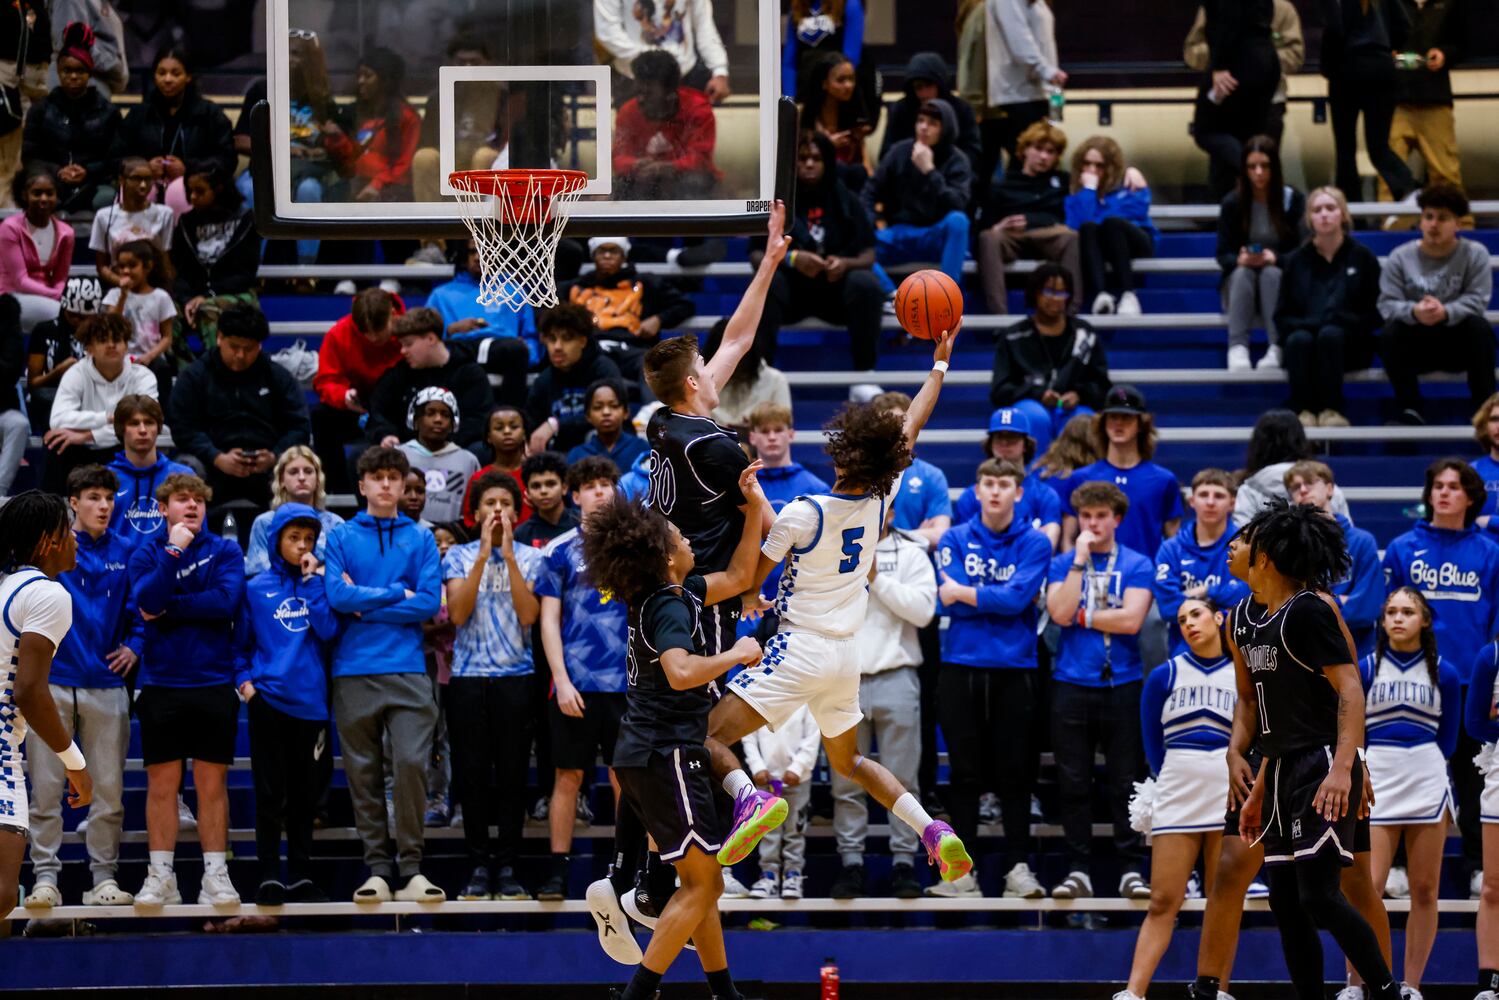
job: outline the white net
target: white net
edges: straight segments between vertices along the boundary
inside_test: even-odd
[[[506,305],[516,309],[525,304],[544,309],[558,304],[554,267],[557,248],[570,211],[588,180],[582,171],[540,171],[510,170],[456,173],[449,180],[465,208],[464,219],[480,257],[481,273],[478,303],[488,306]]]

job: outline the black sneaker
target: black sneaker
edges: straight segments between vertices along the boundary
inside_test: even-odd
[[[834,899],[854,899],[865,895],[865,872],[862,865],[845,865],[831,887],[829,896]]]
[[[500,869],[496,877],[492,898],[505,901],[528,901],[532,899],[531,895],[517,879],[512,868],[505,867]]]
[[[660,912],[646,888],[638,883],[633,898],[637,909],[645,916],[649,918],[658,918]]]
[[[536,898],[542,901],[561,901],[566,899],[566,881],[564,876],[560,874],[553,874],[537,889]]]
[[[922,897],[924,889],[916,877],[914,867],[907,863],[897,863],[892,866],[890,883],[892,896],[899,899],[914,899]]]
[[[458,899],[464,901],[484,901],[493,898],[489,869],[483,866],[476,866],[473,871],[464,889],[460,892]]]
[[[329,897],[319,886],[309,879],[299,879],[290,884],[286,891],[288,901],[298,903],[325,903],[329,901]]]
[[[287,894],[287,886],[275,879],[267,879],[260,884],[255,895],[255,903],[259,906],[280,906],[285,903]]]

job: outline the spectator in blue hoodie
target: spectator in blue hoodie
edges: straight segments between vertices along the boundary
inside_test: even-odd
[[[136,707],[148,784],[147,811],[149,861],[146,879],[135,900],[137,905],[156,906],[181,902],[173,866],[178,827],[178,794],[185,760],[191,760],[198,803],[198,828],[205,868],[198,904],[227,905],[240,902],[227,870],[228,802],[226,784],[227,767],[233,763],[240,703],[233,682],[236,654],[231,626],[245,586],[243,554],[237,543],[206,530],[205,513],[213,491],[197,476],[174,473],[161,483],[155,496],[163,508],[168,529],[162,541],[137,546],[130,559],[131,605],[145,621]]]
[[[160,455],[157,443],[165,422],[164,410],[154,397],[128,393],[114,406],[113,423],[122,448],[107,467],[116,474],[118,482],[110,528],[121,535],[132,548],[144,542],[158,542],[166,529],[165,519],[156,498],[156,490],[165,478],[174,474],[192,474],[191,468]]]
[[[1431,606],[1438,647],[1455,651],[1453,660],[1465,688],[1470,683],[1466,672],[1470,665],[1460,651],[1479,649],[1499,632],[1499,545],[1474,525],[1487,498],[1483,480],[1466,462],[1454,457],[1435,460],[1427,469],[1422,500],[1427,519],[1416,523],[1412,530],[1394,539],[1386,549],[1383,561],[1387,594],[1405,585],[1418,590]],[[1482,864],[1482,839],[1479,820],[1483,778],[1471,761],[1479,747],[1474,735],[1464,730],[1450,763],[1458,808],[1458,822],[1472,889],[1476,892]]]
[[[511,475],[491,472],[475,484],[477,540],[451,549],[442,564],[450,619],[457,628],[449,687],[449,722],[457,783],[462,787],[464,834],[473,870],[459,899],[527,900],[532,898],[516,876],[525,816],[524,797],[535,713],[532,697],[534,662],[526,643],[540,612],[533,588],[544,569],[542,551],[514,542],[513,519],[520,506],[520,491]],[[489,827],[498,826],[498,837],[491,841]]]
[[[1487,498],[1481,514],[1481,525],[1488,527],[1494,514],[1499,511],[1499,393],[1490,396],[1476,412],[1472,420],[1476,441],[1483,453],[1470,463],[1485,483]]]
[[[622,474],[619,486],[620,492],[629,500],[643,499],[649,488],[649,475],[650,453],[646,452],[638,458],[634,464]]]
[[[1313,460],[1303,460],[1292,465],[1284,474],[1284,482],[1288,497],[1293,503],[1313,505],[1334,519],[1343,532],[1351,563],[1349,575],[1333,585],[1331,592],[1338,600],[1343,618],[1353,638],[1360,658],[1373,654],[1377,627],[1381,616],[1386,592],[1377,544],[1372,534],[1353,525],[1346,516],[1330,511],[1336,483],[1332,469],[1324,463]]]
[[[976,487],[980,514],[944,533],[938,551],[940,613],[952,618],[944,638],[938,692],[938,716],[948,748],[951,773],[950,806],[954,829],[966,843],[976,842],[979,798],[991,774],[997,781],[1005,833],[1002,863],[1006,894],[1038,899],[1044,892],[1030,868],[1030,798],[1035,786],[1039,732],[1034,720],[1041,704],[1037,671],[1036,600],[1047,574],[1052,551],[1050,540],[1017,512],[1026,473],[1018,463],[989,458],[978,467]],[[935,885],[930,894],[981,895],[972,873],[956,882]],[[942,892],[948,884],[958,891]]]
[[[1150,221],[1151,191],[1139,169],[1127,166],[1123,152],[1114,140],[1105,136],[1093,136],[1083,141],[1072,155],[1072,192],[1065,201],[1066,226],[1077,231],[1084,282],[1084,301],[1091,301],[1090,313],[1139,316],[1142,308],[1134,291],[1133,259],[1153,257],[1158,232]]]
[[[397,448],[378,446],[367,449],[358,460],[359,489],[367,509],[330,531],[325,550],[327,600],[344,627],[331,655],[332,702],[343,755],[344,767],[369,876],[354,893],[354,902],[412,901],[441,902],[446,895],[422,874],[427,770],[438,712],[425,668],[422,624],[438,612],[441,600],[438,550],[432,534],[398,511],[410,462]],[[397,856],[392,858],[385,790],[386,770],[394,776],[394,838]],[[392,880],[401,880],[393,894]]]
[[[518,311],[507,304],[484,305],[478,302],[482,272],[479,253],[470,239],[460,244],[455,256],[455,274],[453,280],[433,287],[425,304],[440,314],[444,325],[445,339],[449,344],[470,343],[484,356],[487,368],[491,360],[498,362],[503,354],[504,363],[532,368],[540,364],[543,357],[532,307],[524,304]]]
[[[327,902],[327,896],[310,879],[313,821],[322,787],[318,757],[331,751],[328,738],[328,693],[325,650],[337,637],[338,622],[326,598],[322,567],[313,551],[323,528],[317,509],[293,502],[280,505],[274,513],[269,535],[275,552],[266,569],[249,579],[236,621],[235,636],[239,649],[235,677],[237,689],[248,708],[251,758],[255,790],[256,853],[262,877],[255,898],[257,905],[276,906],[288,902]],[[285,823],[288,879],[282,882],[280,842]]]
[[[138,662],[143,638],[141,621],[128,609],[130,541],[110,526],[117,480],[113,473],[97,464],[74,468],[67,482],[77,541],[77,566],[57,577],[72,599],[73,624],[55,652],[49,679],[50,690],[68,737],[76,740],[86,756],[94,790],[85,838],[94,886],[82,898],[84,905],[129,905],[135,898],[116,883],[123,810],[123,772],[130,732],[130,701],[125,679]],[[39,738],[27,740],[26,755],[32,789],[30,853],[35,882],[26,902],[32,905],[62,905],[58,887],[62,830],[61,804],[67,781],[63,761]]]
[[[985,458],[1015,463],[1025,470],[1031,470],[1038,446],[1031,417],[1020,407],[1000,407],[991,414],[985,448]],[[1015,507],[1015,516],[1046,534],[1054,551],[1061,534],[1061,502],[1055,491],[1033,470],[1026,473]],[[967,488],[953,505],[954,521],[960,524],[968,522],[979,515],[981,507],[976,483]]]
[[[1195,517],[1183,529],[1160,545],[1155,558],[1154,598],[1161,616],[1167,623],[1170,649],[1173,653],[1180,652],[1181,634],[1176,621],[1184,599],[1210,600],[1215,608],[1231,608],[1249,592],[1246,584],[1228,571],[1229,522],[1235,506],[1236,485],[1230,474],[1221,469],[1209,468],[1198,471],[1192,480],[1190,502]]]
[[[1090,870],[1095,747],[1101,743],[1105,762],[1105,797],[1110,809],[1121,872],[1119,895],[1124,898],[1145,899],[1151,894],[1140,873],[1145,852],[1129,821],[1128,802],[1144,761],[1139,709],[1144,671],[1138,636],[1152,602],[1153,567],[1148,557],[1124,544],[1118,533],[1132,500],[1113,482],[1086,482],[1074,489],[1070,501],[1081,526],[1073,551],[1060,554],[1051,562],[1047,590],[1047,610],[1061,630],[1053,670],[1051,723],[1069,875],[1051,891],[1061,900],[1093,896]]]
[[[608,458],[619,469],[629,469],[643,455],[649,454],[650,448],[645,439],[636,433],[628,412],[628,390],[621,378],[602,378],[588,385],[584,398],[584,416],[591,430],[582,442],[567,452],[567,462],[571,465],[586,457],[597,456]]]

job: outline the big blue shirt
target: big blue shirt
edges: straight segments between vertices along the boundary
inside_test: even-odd
[[[1075,517],[1076,513],[1071,507],[1071,495],[1076,488],[1086,482],[1099,481],[1114,484],[1128,497],[1129,508],[1115,533],[1119,544],[1138,553],[1153,553],[1158,551],[1164,538],[1164,526],[1167,521],[1183,518],[1183,508],[1180,485],[1175,475],[1165,468],[1152,462],[1143,462],[1129,469],[1122,469],[1103,459],[1075,472],[1062,492],[1064,514]]]
[[[202,529],[185,549],[175,553],[163,541],[137,546],[129,561],[132,608],[160,616],[146,622],[138,683],[142,686],[190,688],[232,683],[237,655],[231,626],[245,586],[243,553],[236,542]]]
[[[453,280],[433,288],[426,301],[427,306],[434,309],[442,316],[445,328],[462,319],[483,318],[487,325],[467,333],[443,335],[447,341],[467,341],[520,336],[526,344],[532,369],[540,364],[543,354],[539,343],[533,310],[526,304],[518,311],[505,304],[483,306],[478,302],[479,282],[464,269],[456,274]]]
[[[1037,665],[1036,600],[1042,589],[1051,557],[1050,539],[1017,516],[1003,532],[993,532],[978,517],[949,529],[943,535],[937,551],[938,570],[958,584],[976,587],[976,605],[960,603],[940,606],[940,613],[951,617],[942,642],[943,662],[983,668],[1010,669],[1035,669]]]
[[[453,677],[495,678],[528,675],[535,669],[529,647],[530,629],[521,626],[513,603],[509,573],[499,547],[493,547],[483,573],[473,611],[468,620],[457,628],[451,671]],[[475,541],[450,549],[442,564],[443,581],[465,578],[474,567],[481,542]],[[515,544],[514,553],[523,578],[534,589],[545,563],[540,549]]]
[[[1423,520],[1390,543],[1384,555],[1386,594],[1406,584],[1420,591],[1432,607],[1434,631],[1440,648],[1453,651],[1453,666],[1465,671],[1470,665],[1466,651],[1479,649],[1495,637],[1499,604],[1499,545],[1474,527],[1458,530],[1436,528]],[[1460,673],[1460,678],[1466,685],[1468,677]]]
[[[587,582],[581,533],[573,529],[552,541],[543,551],[543,564],[535,586],[535,596],[557,598],[562,604],[561,631],[567,674],[579,692],[624,693],[627,689],[626,654],[628,638],[628,607],[620,600],[605,596]]]
[[[96,540],[85,531],[74,531],[78,543],[76,567],[56,577],[73,601],[73,624],[55,651],[49,678],[51,684],[70,687],[99,688],[123,687],[126,679],[108,669],[105,658],[123,644],[140,656],[144,641],[144,625],[130,605],[128,565],[133,549],[132,542],[114,529],[108,529]]]
[[[1015,517],[1036,528],[1061,524],[1061,501],[1047,480],[1043,480],[1033,471],[1026,476],[1021,485],[1022,494],[1015,506]],[[976,485],[970,485],[960,496],[953,508],[954,523],[966,523],[981,515],[981,504],[976,495]]]
[[[916,530],[927,520],[940,516],[952,516],[953,510],[948,491],[948,482],[944,473],[929,462],[913,457],[911,465],[906,469],[892,505],[895,510],[893,528],[900,530]]]
[[[1141,680],[1143,668],[1137,635],[1107,635],[1094,629],[1072,625],[1060,628],[1059,646],[1053,673],[1054,680],[1092,688],[1114,687]],[[1154,577],[1153,566],[1147,558],[1121,544],[1113,571],[1105,575],[1109,557],[1105,552],[1091,555],[1092,571],[1085,575],[1084,598],[1088,598],[1088,580],[1096,581],[1096,599],[1091,606],[1095,611],[1122,608],[1125,591],[1131,589],[1150,590]],[[1065,551],[1051,561],[1047,585],[1064,582],[1076,554]],[[1110,668],[1105,678],[1105,664]]]
[[[432,533],[401,513],[390,519],[375,518],[366,510],[328,532],[324,581],[329,604],[340,616],[342,631],[332,655],[332,677],[425,672],[422,623],[437,614],[442,599],[438,551]],[[345,573],[353,582],[344,582]]]

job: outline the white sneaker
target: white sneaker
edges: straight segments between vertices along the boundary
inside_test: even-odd
[[[643,954],[630,929],[628,919],[609,879],[605,878],[589,884],[585,896],[597,927],[599,943],[605,954],[617,963],[629,966],[639,965],[643,958]]]
[[[1006,875],[1003,896],[1007,898],[1038,899],[1045,897],[1045,890],[1026,863],[1022,862],[1013,866]]]
[[[1125,291],[1119,299],[1117,306],[1117,314],[1121,316],[1137,317],[1142,315],[1142,309],[1136,294],[1132,291]]]
[[[771,899],[776,898],[781,894],[777,872],[764,871],[755,883],[749,888],[749,897],[756,899]]]
[[[134,895],[121,889],[114,879],[107,879],[84,893],[82,897],[82,904],[88,906],[112,906],[131,905],[135,899]]]
[[[789,872],[784,875],[780,891],[781,898],[797,900],[803,898],[803,876],[798,872]]]
[[[1252,900],[1267,899],[1269,895],[1269,890],[1267,884],[1257,877],[1250,884],[1246,893],[1246,898]]]
[[[1392,899],[1408,899],[1410,895],[1408,875],[1406,869],[1402,867],[1392,867],[1388,875],[1385,888],[1385,897]]]
[[[182,797],[179,793],[177,801],[178,807],[178,813],[179,831],[188,831],[197,829],[197,821]]]
[[[46,882],[39,882],[26,894],[23,905],[27,909],[49,909],[53,907],[62,905],[62,899],[59,890],[54,884]]]
[[[1278,345],[1271,345],[1256,366],[1257,370],[1266,371],[1281,370],[1283,366],[1282,348]]]
[[[357,292],[357,287],[352,280],[345,279],[337,283],[334,288],[334,294],[338,296],[354,296]]]
[[[144,907],[155,907],[178,904],[183,902],[178,887],[174,872],[161,873],[149,871],[141,889],[134,895],[134,905]]]
[[[1126,899],[1144,900],[1150,898],[1151,894],[1150,886],[1137,871],[1127,871],[1121,877],[1118,888],[1119,896]]]
[[[390,886],[386,879],[377,875],[371,875],[361,886],[356,889],[352,899],[356,903],[379,903],[391,901],[392,897]]]
[[[1096,315],[1113,315],[1116,311],[1116,300],[1112,295],[1106,292],[1100,292],[1095,298],[1092,304],[1091,312]]]
[[[1133,993],[1126,989],[1118,992],[1113,996],[1112,1000],[1143,1000],[1145,999]]]
[[[1481,898],[1483,880],[1483,872],[1480,870],[1472,873],[1470,877],[1470,899],[1476,899]]]
[[[973,871],[972,871],[951,882],[939,881],[924,889],[924,894],[929,897],[944,898],[981,898],[983,894]]]
[[[741,899],[750,897],[750,892],[735,876],[731,868],[726,866],[722,870],[724,887],[721,898]]]
[[[394,899],[404,902],[440,903],[445,901],[446,897],[444,890],[432,883],[420,872],[411,877],[403,887],[394,893]]]
[[[1051,894],[1054,899],[1065,899],[1092,898],[1093,892],[1090,876],[1086,873],[1079,871],[1072,871],[1052,889]]]
[[[1234,345],[1227,348],[1227,371],[1247,371],[1253,368],[1249,348],[1243,345]]]
[[[1337,994],[1335,1000],[1365,1000],[1365,992],[1362,986],[1347,985]]]
[[[227,869],[206,872],[203,876],[197,901],[198,905],[228,906],[237,905],[241,902],[240,897],[231,880]]]
[[[1401,1000],[1425,1000],[1420,990],[1407,984],[1402,983],[1400,988]]]

